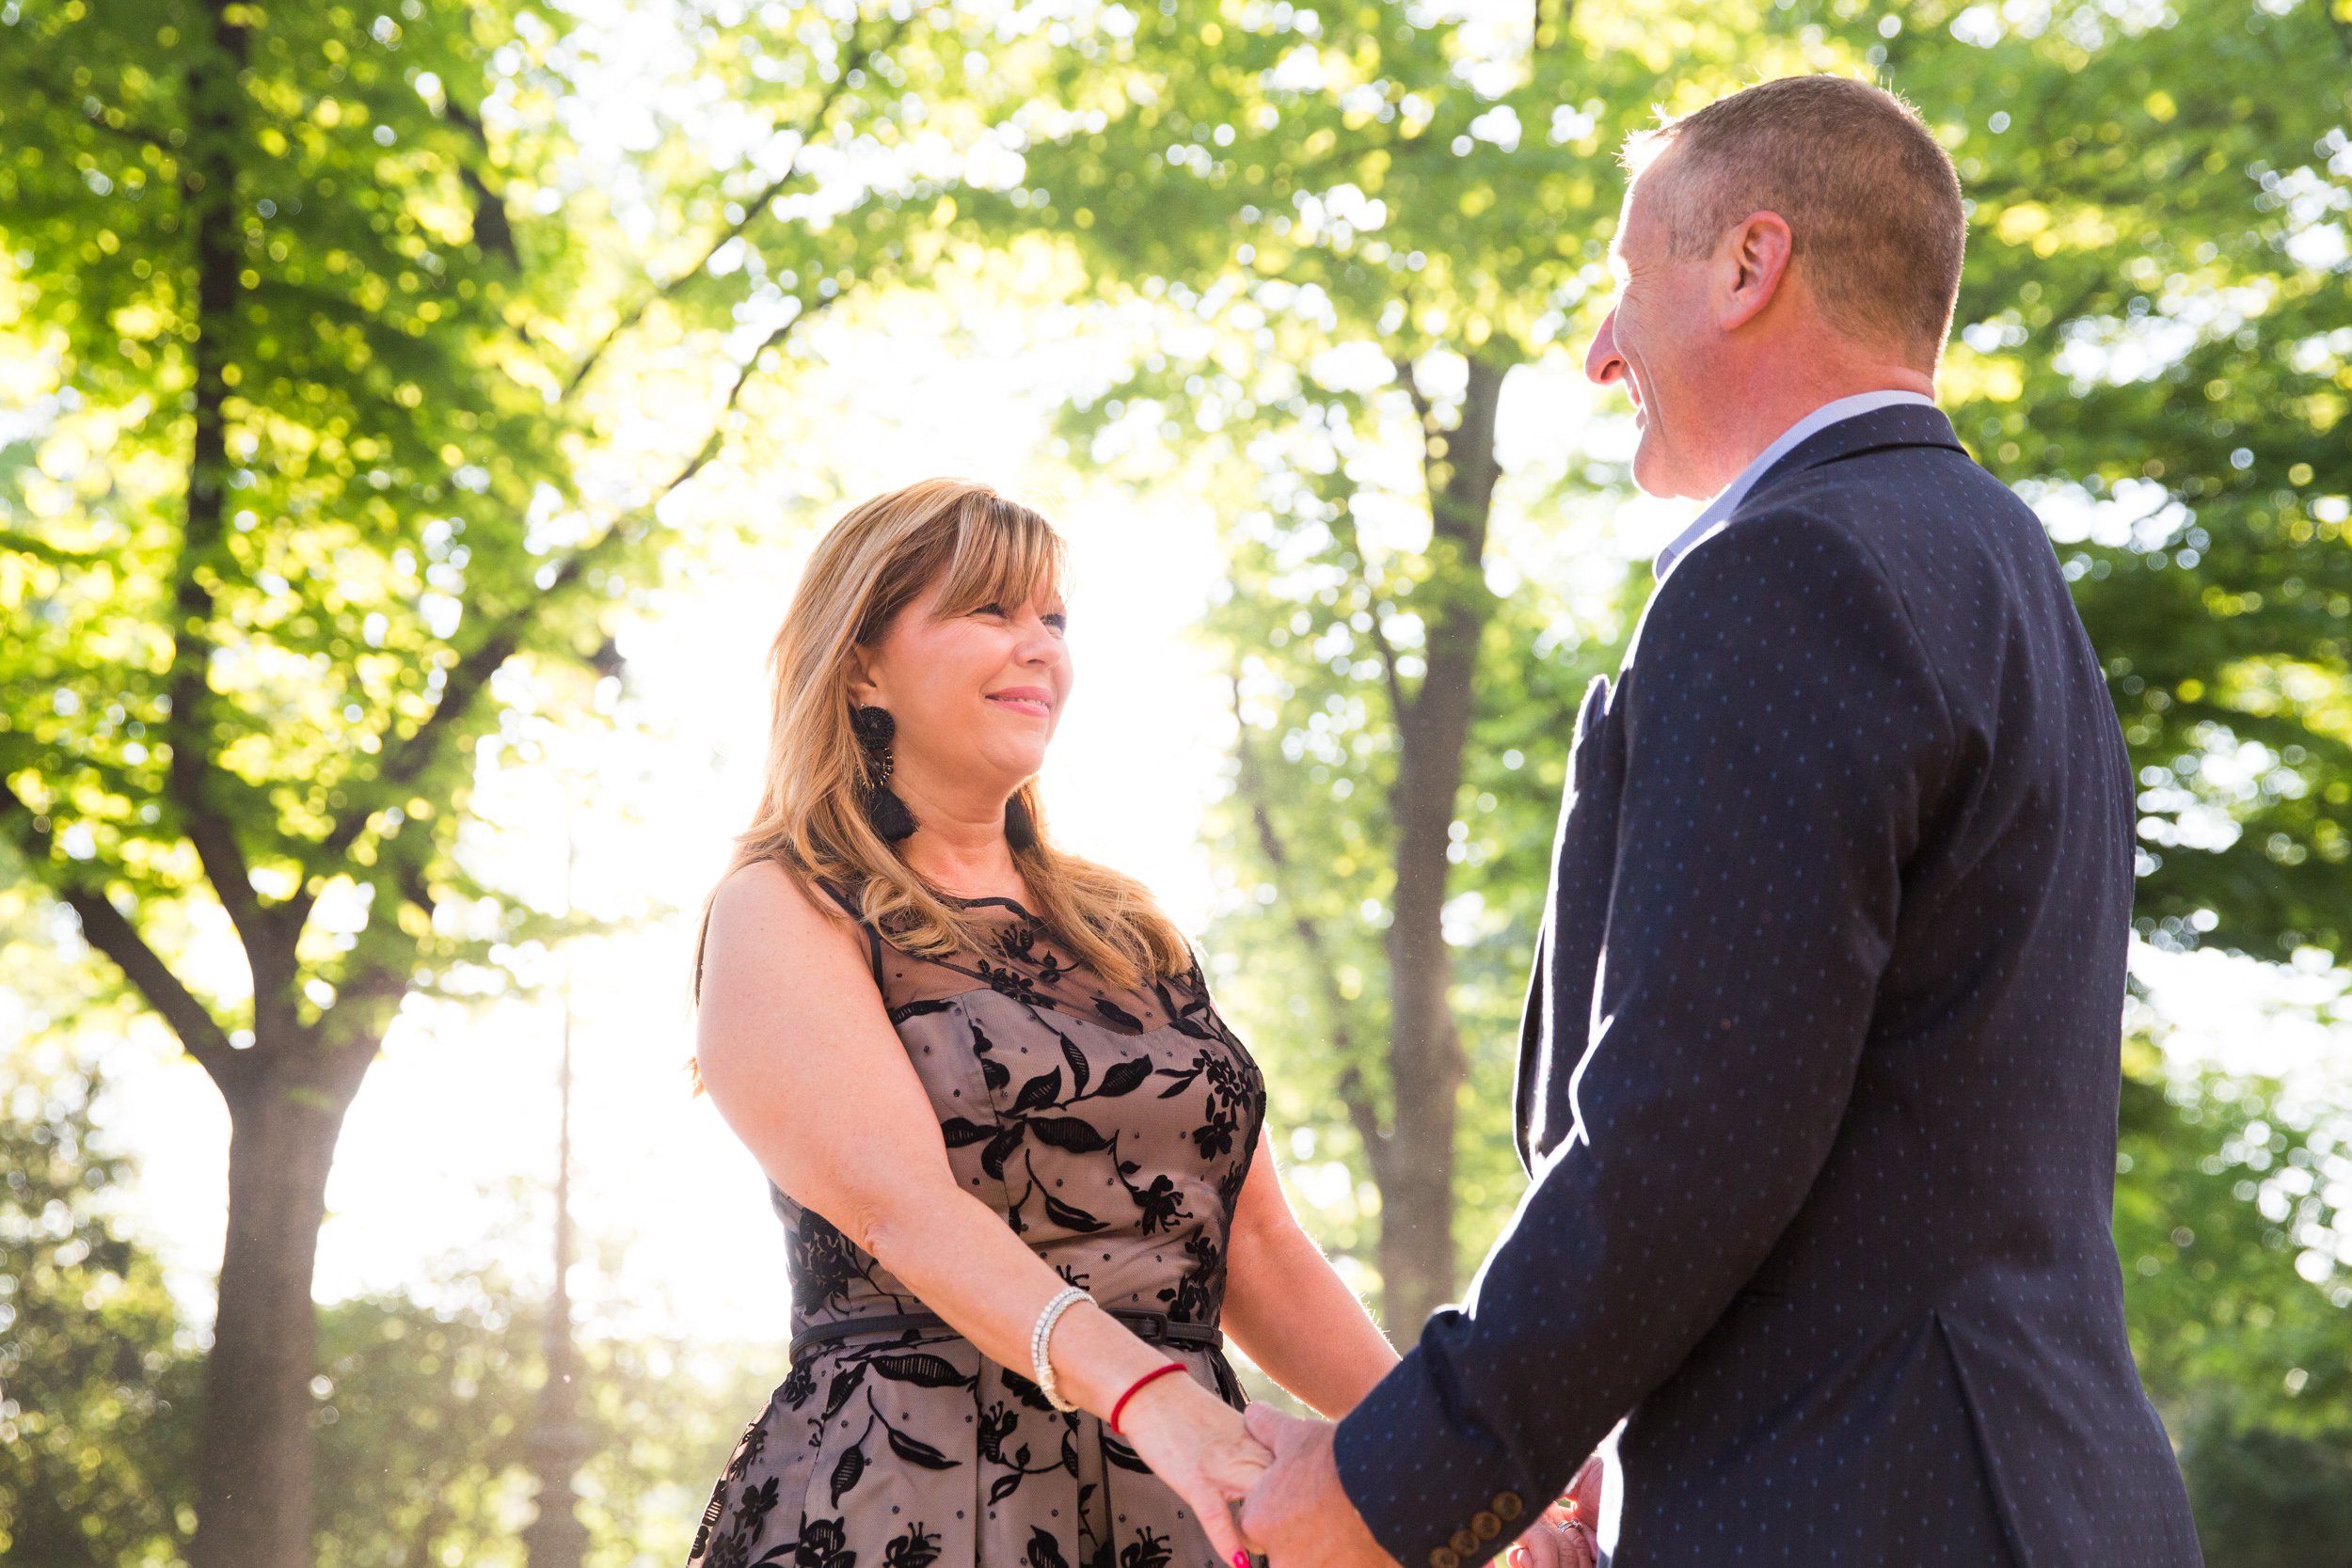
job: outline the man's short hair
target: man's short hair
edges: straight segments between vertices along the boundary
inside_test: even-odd
[[[1792,236],[1792,262],[1834,322],[1852,337],[1924,356],[1924,368],[1933,369],[1949,331],[1966,237],[1961,188],[1952,161],[1912,105],[1892,92],[1851,78],[1814,73],[1773,80],[1736,92],[1689,115],[1628,137],[1620,160],[1636,176],[1671,152],[1672,166],[1654,191],[1672,255],[1682,258],[1709,254],[1728,228],[1754,213],[1774,211],[1788,223]]]

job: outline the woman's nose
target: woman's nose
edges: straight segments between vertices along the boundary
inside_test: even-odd
[[[1585,367],[1588,377],[1594,384],[1606,386],[1621,378],[1626,372],[1626,363],[1618,349],[1615,338],[1616,311],[1613,309],[1605,319],[1588,353]]]
[[[1062,662],[1068,653],[1062,637],[1041,620],[1032,620],[1025,628],[1016,655],[1025,663],[1041,666],[1049,666]]]

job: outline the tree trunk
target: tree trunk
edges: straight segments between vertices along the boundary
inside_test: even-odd
[[[1468,1067],[1451,1011],[1453,967],[1442,931],[1452,831],[1474,697],[1472,687],[1478,651],[1494,605],[1484,576],[1484,548],[1499,469],[1494,453],[1495,418],[1505,369],[1472,356],[1460,420],[1451,431],[1438,428],[1414,388],[1422,415],[1433,523],[1431,576],[1414,597],[1426,627],[1426,673],[1399,717],[1400,758],[1390,803],[1396,839],[1392,920],[1387,936],[1391,1004],[1390,1063],[1394,1107],[1382,1166],[1379,1255],[1385,1314],[1391,1336],[1408,1342],[1427,1314],[1454,1297],[1454,1180],[1457,1101]]]
[[[225,411],[240,292],[235,151],[246,115],[240,80],[251,41],[242,14],[223,0],[206,0],[207,33],[189,76],[192,152],[183,176],[195,268],[199,330],[191,349],[193,433],[185,524],[174,596],[170,782],[209,879],[238,930],[254,981],[254,1042],[246,1051],[198,1053],[226,1100],[231,1121],[227,1235],[199,1425],[196,1532],[188,1549],[192,1568],[306,1568],[311,1560],[313,1429],[310,1383],[315,1372],[316,1333],[311,1287],[325,1189],[342,1118],[372,1053],[333,1050],[296,1020],[296,947],[307,902],[264,909],[254,897],[242,845],[229,819],[215,809],[207,739],[213,595],[206,577],[220,545],[227,468]]]
[[[218,1284],[218,1307],[199,1424],[197,1530],[189,1550],[190,1568],[306,1568],[311,1561],[314,1428],[310,1384],[315,1374],[316,1333],[311,1286],[326,1182],[337,1139],[370,1050],[351,1069],[352,1049],[334,1052],[311,1039],[257,1043],[242,1082],[222,1085],[231,1117],[227,1240]]]
[[[1385,1314],[1392,1331],[1407,1338],[1454,1291],[1454,1167],[1458,1093],[1465,1075],[1464,1056],[1449,1006],[1453,969],[1442,933],[1449,845],[1469,700],[1467,682],[1457,690],[1435,689],[1435,660],[1413,705],[1417,721],[1440,703],[1455,710],[1452,745],[1415,723],[1404,747],[1391,805],[1397,839],[1392,918],[1387,940],[1391,1002],[1390,1061],[1394,1107],[1384,1164],[1379,1248]]]
[[[1456,1120],[1454,1101],[1463,1077],[1459,1068],[1434,1061],[1419,1064],[1418,1084],[1409,1085],[1400,1073],[1409,1066],[1402,1059],[1416,1042],[1407,1042],[1400,1030],[1391,1057],[1400,1072],[1397,1086],[1400,1108],[1390,1133],[1391,1173],[1382,1185],[1377,1256],[1382,1283],[1383,1321],[1391,1338],[1401,1348],[1411,1345],[1430,1313],[1454,1299],[1454,1141]],[[1436,1049],[1458,1048],[1450,1038]],[[1417,1054],[1435,1054],[1424,1046]]]

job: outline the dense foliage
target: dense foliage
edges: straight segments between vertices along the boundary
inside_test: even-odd
[[[8,1064],[13,1085],[0,1101],[0,1556],[46,1568],[115,1568],[173,1561],[185,1530],[192,1424],[199,1365],[151,1255],[124,1234],[114,1209],[130,1172],[127,1161],[89,1146],[93,1077],[27,1058]]]
[[[2344,1259],[2352,1211],[2352,1123],[2342,1111],[2297,1105],[2275,1082],[2233,1080],[2209,1073],[2167,1081],[2153,1048],[2136,1039],[2127,1051],[2115,1224],[2135,1353],[2149,1389],[2183,1453],[2195,1513],[2214,1568],[2333,1568],[2352,1560],[2352,1271]]]

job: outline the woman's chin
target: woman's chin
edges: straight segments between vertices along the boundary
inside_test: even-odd
[[[991,777],[1001,790],[1009,795],[1039,773],[1045,760],[1045,747],[1041,744],[1028,746],[1009,745],[991,751],[976,767],[975,773]]]
[[[1055,729],[1055,721],[1051,715],[1041,717],[1014,711],[995,716],[978,737],[984,765],[993,768],[1019,769],[1018,778],[1026,779],[1041,767]]]

